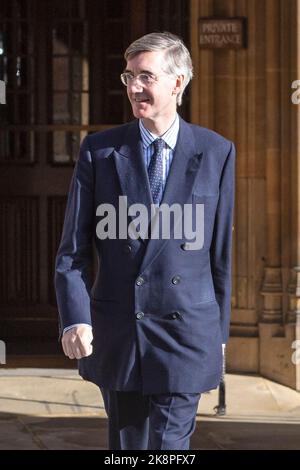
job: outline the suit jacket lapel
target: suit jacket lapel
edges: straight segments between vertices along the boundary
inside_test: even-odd
[[[190,126],[184,120],[180,119],[180,126],[177,144],[175,149],[173,158],[163,197],[161,204],[167,204],[170,206],[175,203],[180,204],[183,209],[183,203],[186,203],[192,191],[196,175],[197,175],[202,157],[202,152],[196,149],[195,139]],[[159,253],[168,239],[150,239],[148,243],[144,258],[141,267],[140,274],[150,264]],[[172,228],[172,233],[179,219],[175,219]]]
[[[136,203],[143,204],[147,209],[149,215],[151,212],[151,202],[152,202],[148,176],[143,156],[142,142],[138,125],[138,121],[134,121],[129,127],[122,144],[120,148],[114,151],[114,159],[123,195],[127,196],[128,207]]]

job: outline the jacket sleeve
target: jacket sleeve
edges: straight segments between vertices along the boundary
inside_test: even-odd
[[[62,237],[56,258],[55,271],[55,285],[60,321],[60,337],[64,328],[74,324],[83,323],[91,325],[90,308],[90,270],[92,263],[92,240],[94,203],[93,192],[94,181],[91,152],[89,152],[87,136],[81,144],[79,157],[75,167],[70,187],[64,222]]]
[[[235,188],[235,148],[232,142],[230,149],[223,167],[220,184],[220,191],[214,226],[213,236],[210,251],[211,267],[216,298],[220,309],[220,315],[223,343],[227,342],[229,336],[231,305],[231,262],[234,198]]]

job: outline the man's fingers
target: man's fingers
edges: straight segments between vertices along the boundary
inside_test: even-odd
[[[84,345],[81,343],[77,346],[75,342],[70,349],[71,351],[71,353],[69,355],[70,359],[74,359],[75,358],[78,360],[84,357],[85,357],[89,356],[92,352],[92,348],[91,344]]]
[[[83,352],[82,350],[83,357],[86,357],[92,354],[93,348],[91,344],[89,344],[85,346]]]
[[[62,342],[62,346],[64,354],[71,359],[75,358],[70,356],[72,356],[72,354],[70,346],[68,339],[68,338],[63,337]]]
[[[66,342],[62,342],[64,354],[70,359],[74,359],[75,357],[72,350],[72,346],[69,342],[65,341]]]
[[[80,349],[79,347],[75,347],[74,350],[74,354],[76,359],[78,360],[82,358],[82,354]]]
[[[92,329],[85,330],[87,329],[85,329],[81,337],[80,334],[78,339],[77,337],[78,343],[80,350],[83,358],[84,357],[88,356],[93,353],[92,352],[93,349],[91,343],[93,339]]]
[[[85,338],[78,341],[78,348],[81,354],[81,357],[85,357],[89,356],[92,352],[92,350],[91,339],[87,338]]]

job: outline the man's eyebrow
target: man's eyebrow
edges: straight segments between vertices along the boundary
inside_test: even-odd
[[[142,70],[138,73],[145,73],[151,75],[155,75],[152,71],[146,70]],[[131,70],[127,69],[126,69],[122,72],[125,73],[129,73],[133,74],[133,72]]]

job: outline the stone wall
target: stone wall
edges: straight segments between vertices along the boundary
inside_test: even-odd
[[[300,6],[298,0],[191,0],[191,39],[195,76],[192,83],[191,110],[192,122],[211,128],[235,142],[237,149],[236,184],[236,200],[234,230],[232,309],[231,335],[227,350],[227,370],[234,372],[258,373],[284,384],[300,390],[299,367],[292,362],[293,342],[300,337],[296,326],[298,317],[300,285],[299,276],[300,255],[299,178],[299,113],[300,105],[292,104],[292,82],[300,78],[299,59],[299,14]],[[245,17],[247,21],[247,47],[242,49],[199,49],[198,22],[199,17]]]

